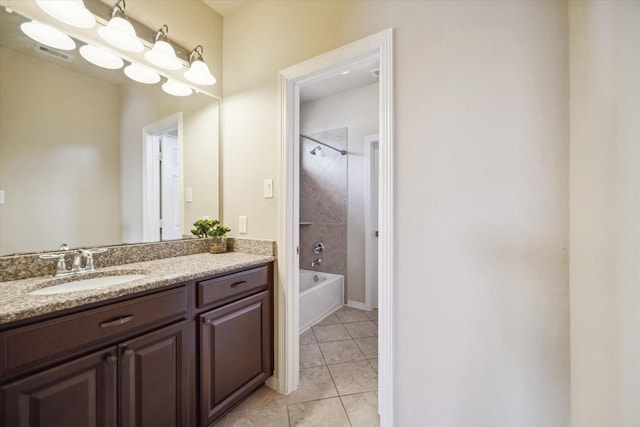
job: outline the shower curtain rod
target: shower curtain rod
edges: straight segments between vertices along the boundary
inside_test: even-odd
[[[336,151],[341,153],[341,155],[346,155],[347,153],[347,151],[345,150],[341,150],[334,147],[316,139],[302,134],[299,135],[302,137],[308,139],[324,146],[332,149]]]

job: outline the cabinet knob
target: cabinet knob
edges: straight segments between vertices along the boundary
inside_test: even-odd
[[[214,322],[213,319],[209,319],[203,318],[202,321],[203,324],[208,325],[213,325]]]
[[[107,364],[111,365],[116,363],[117,361],[117,357],[114,355],[110,353],[105,358]]]
[[[131,357],[135,354],[134,350],[130,349],[126,349],[123,353],[125,357]]]

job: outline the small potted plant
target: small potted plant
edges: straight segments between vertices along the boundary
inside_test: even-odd
[[[214,253],[223,253],[227,251],[227,239],[224,235],[230,231],[230,229],[223,225],[222,226],[218,220],[210,220],[200,219],[193,223],[195,228],[191,230],[192,234],[200,238],[210,237],[211,239],[209,243],[209,252]]]

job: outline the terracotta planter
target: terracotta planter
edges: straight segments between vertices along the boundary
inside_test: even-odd
[[[209,243],[209,252],[214,254],[219,253],[223,253],[227,252],[227,238],[225,237],[211,237]]]

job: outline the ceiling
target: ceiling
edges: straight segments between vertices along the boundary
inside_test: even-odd
[[[379,69],[379,57],[374,57],[345,67],[329,75],[324,79],[301,87],[300,92],[300,99],[301,103],[309,102],[339,93],[379,82],[379,78],[371,71]]]
[[[228,16],[247,3],[248,3],[248,0],[202,0],[205,4],[224,17]]]

